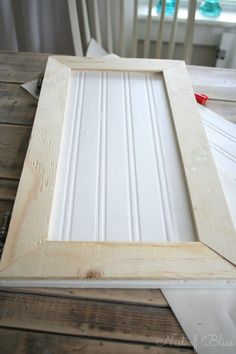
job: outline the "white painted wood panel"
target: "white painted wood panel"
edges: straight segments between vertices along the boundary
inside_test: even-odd
[[[50,226],[50,240],[87,241],[136,241],[140,242],[195,241],[195,237],[181,165],[168,102],[166,95],[162,74],[109,72],[88,72],[74,73],[71,79],[67,109],[64,126]]]
[[[236,126],[233,124],[225,121],[220,117],[212,112],[207,114],[205,109],[201,107],[201,112],[203,116],[203,122],[205,129],[214,158],[218,168],[220,168],[231,175],[235,180],[236,178]]]
[[[235,199],[236,191],[236,126],[230,122],[226,121],[216,114],[210,111],[204,107],[200,106],[199,108],[202,116],[205,129],[213,155],[216,164],[218,168],[218,172],[223,189],[224,193],[234,225],[236,230],[236,197]]]

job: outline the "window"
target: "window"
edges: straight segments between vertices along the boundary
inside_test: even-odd
[[[226,28],[235,28],[236,18],[236,0],[221,0],[220,5],[221,3],[222,11],[219,17],[207,17],[202,15],[199,10],[199,7],[202,1],[203,0],[198,0],[198,5],[195,17],[195,25],[208,25],[216,27],[217,26],[222,27],[217,32],[222,32]],[[189,0],[180,0],[180,7],[178,13],[178,23],[185,22],[188,16],[188,8]],[[141,21],[146,19],[148,14],[148,6],[149,0],[139,0],[139,4],[138,15]],[[156,5],[159,1],[157,0],[153,2],[154,4],[152,11],[152,16],[154,20],[158,19],[159,15],[156,10]],[[172,16],[166,16],[164,21],[168,23],[172,21]]]
[[[221,5],[223,9],[224,10],[228,11],[232,10],[236,10],[236,1],[234,0],[221,0]],[[180,0],[180,5],[181,7],[185,7],[188,6],[189,0]],[[139,4],[141,5],[145,5],[148,4],[149,1],[147,0],[139,0]],[[199,6],[202,1],[203,0],[201,0],[198,0],[197,2]],[[155,2],[158,3],[158,0]]]

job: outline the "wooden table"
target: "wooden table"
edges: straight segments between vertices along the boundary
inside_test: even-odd
[[[12,289],[0,288],[0,352],[4,354],[23,353],[95,353],[124,353],[187,354],[193,353],[192,347],[160,290],[60,289]],[[37,78],[46,65],[47,55],[28,53],[0,53],[0,222],[5,212],[12,209],[35,114],[37,101],[21,88],[18,84]],[[195,91],[207,94],[210,98],[207,106],[227,119],[236,122],[236,70],[195,67],[191,66],[189,70]]]

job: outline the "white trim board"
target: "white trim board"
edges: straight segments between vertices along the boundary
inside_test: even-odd
[[[199,290],[199,286],[197,282],[193,281],[187,281],[172,280],[171,282],[167,281],[162,281],[142,280],[142,282],[135,280],[104,280],[101,284],[101,280],[59,280],[61,279],[53,280],[23,280],[25,279],[17,280],[4,280],[0,279],[0,285],[10,287],[35,287],[70,288],[97,288],[124,289],[161,289],[167,291],[167,289],[175,290],[181,288],[180,292],[186,289],[190,289]],[[236,293],[236,287],[235,283],[227,280],[223,282],[222,281],[216,282],[218,281],[201,280],[202,288],[205,289],[211,288],[212,289],[221,291],[225,289],[232,290]]]

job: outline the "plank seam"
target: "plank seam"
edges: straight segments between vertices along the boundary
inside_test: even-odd
[[[27,295],[33,297],[41,297],[56,298],[70,300],[78,300],[91,302],[104,303],[111,303],[129,306],[139,307],[143,307],[148,308],[146,307],[165,309],[170,310],[170,306],[168,304],[166,305],[153,304],[141,303],[141,301],[137,302],[130,301],[126,300],[106,299],[94,298],[90,298],[83,296],[72,296],[56,294],[45,293],[30,292],[19,290],[17,288],[17,292],[12,290],[4,289],[0,289],[0,294],[3,293],[10,294],[23,295]]]
[[[57,336],[74,337],[82,338],[86,339],[95,340],[100,340],[110,342],[114,342],[127,344],[136,345],[144,345],[153,346],[157,348],[168,348],[175,349],[179,348],[181,350],[186,349],[193,349],[192,345],[186,346],[188,345],[170,345],[162,343],[157,344],[153,342],[140,341],[134,340],[134,341],[126,339],[111,338],[107,337],[92,336],[69,333],[56,332],[52,331],[46,331],[34,329],[19,327],[11,327],[5,326],[0,324],[0,329],[10,330],[23,332],[38,333],[53,335]],[[187,339],[187,336],[184,337]]]

